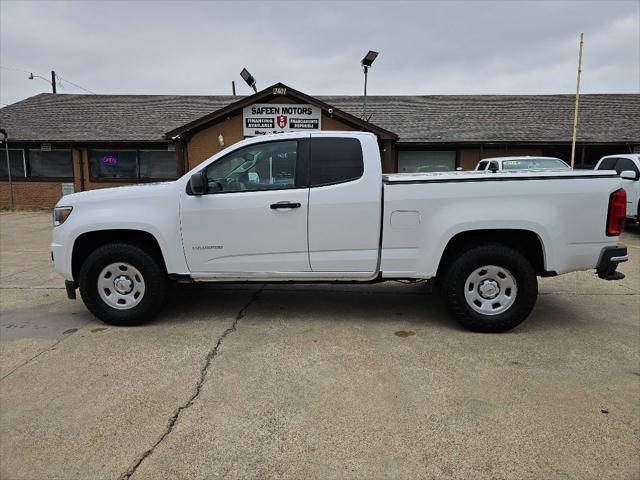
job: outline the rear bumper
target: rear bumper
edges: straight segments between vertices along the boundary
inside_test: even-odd
[[[616,271],[618,264],[624,262],[628,261],[627,247],[623,246],[612,246],[610,247],[606,247],[602,250],[598,264],[596,268],[596,272],[600,278],[608,280],[619,280],[625,278],[624,274]]]

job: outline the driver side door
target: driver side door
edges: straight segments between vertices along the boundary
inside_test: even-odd
[[[215,161],[206,168],[207,194],[201,195],[183,194],[181,202],[181,231],[185,256],[191,272],[249,278],[266,274],[284,275],[288,272],[310,272],[307,238],[308,195],[307,167],[308,138],[278,140],[253,144],[239,149]]]

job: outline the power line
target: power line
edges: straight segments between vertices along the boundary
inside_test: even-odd
[[[31,73],[30,71],[19,68],[13,67],[9,67],[1,65],[0,64],[0,69],[10,70],[23,72],[26,73]]]
[[[58,79],[63,81],[79,89],[91,94],[96,94],[96,93],[79,85],[68,80],[62,77],[56,73],[55,75]],[[19,68],[13,67],[9,67],[0,65],[0,68],[7,70],[17,71],[27,73],[35,73],[32,71],[26,70]],[[34,72],[38,75],[42,77],[38,72]]]
[[[57,77],[67,83],[71,84],[71,85],[84,91],[91,94],[96,94],[96,93],[85,88],[81,86],[67,80],[62,77],[56,73],[56,77]]]

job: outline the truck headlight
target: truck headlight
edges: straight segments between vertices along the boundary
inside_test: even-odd
[[[58,226],[65,222],[67,218],[68,218],[72,211],[73,207],[56,207],[53,211],[53,222],[54,226]]]

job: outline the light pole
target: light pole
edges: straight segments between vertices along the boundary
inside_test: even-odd
[[[380,53],[370,50],[361,61],[361,65],[363,66],[364,76],[364,98],[363,117],[366,121],[367,107],[367,80],[368,70],[371,66],[373,62]]]
[[[45,81],[51,85],[52,87],[52,93],[55,94],[57,93],[56,82],[56,76],[55,71],[51,71],[51,81],[39,75],[35,75],[31,72],[28,78],[30,80],[34,80],[35,78],[39,78]]]
[[[240,75],[247,84],[249,86],[253,89],[255,93],[257,93],[256,82],[255,78],[254,78],[246,68],[242,68],[244,69],[240,72]]]
[[[0,128],[0,133],[3,137],[3,139],[5,146],[5,150],[7,166],[7,171],[9,188],[10,196],[10,208],[14,209],[15,205],[13,188],[12,183],[12,176],[11,172],[10,159],[8,145],[8,136],[6,131],[4,128]]]

